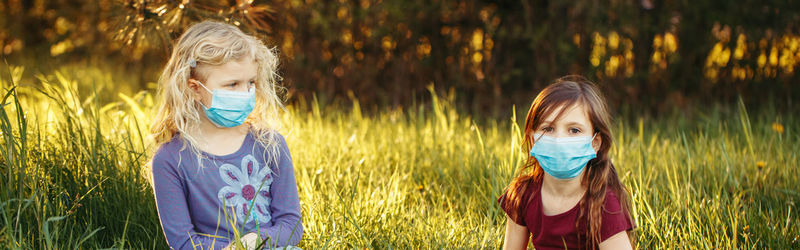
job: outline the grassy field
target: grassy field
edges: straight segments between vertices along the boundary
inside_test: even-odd
[[[495,201],[517,171],[526,154],[521,148],[519,123],[524,119],[513,115],[526,110],[508,110],[508,118],[494,121],[457,111],[452,106],[454,96],[433,95],[433,103],[402,109],[383,109],[367,116],[358,106],[324,105],[312,99],[287,108],[285,134],[294,160],[305,231],[300,247],[307,249],[373,248],[378,249],[500,248],[506,219]],[[147,129],[154,101],[150,92],[127,95],[112,91],[117,83],[110,75],[90,70],[72,69],[38,77],[44,85],[22,78],[21,67],[0,73],[4,96],[0,124],[0,248],[70,249],[75,248],[166,248],[150,187],[139,172],[149,156]],[[612,158],[633,196],[638,247],[645,249],[674,248],[707,249],[775,249],[800,248],[800,230],[798,206],[800,202],[800,140],[798,114],[779,114],[769,109],[748,112],[741,106],[699,109],[690,116],[679,114],[653,119],[620,116],[613,129],[616,139]]]

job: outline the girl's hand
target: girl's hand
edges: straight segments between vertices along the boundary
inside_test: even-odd
[[[259,242],[259,237],[256,233],[252,232],[247,234],[240,238],[240,243],[245,247],[243,248],[249,250],[251,249],[255,249]],[[222,250],[228,250],[237,249],[236,246],[235,242],[231,243]]]
[[[255,248],[259,242],[259,236],[254,232],[252,232],[247,234],[240,239],[240,242],[244,245],[245,249],[255,249]]]

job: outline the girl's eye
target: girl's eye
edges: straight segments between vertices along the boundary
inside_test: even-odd
[[[237,84],[237,82],[233,82],[235,83],[231,83],[226,86],[230,87],[235,87]]]
[[[571,128],[570,131],[570,133],[575,134],[577,134],[581,132],[580,129],[575,128]]]
[[[547,132],[552,132],[553,130],[553,128],[551,127],[546,127],[542,128],[542,131]]]

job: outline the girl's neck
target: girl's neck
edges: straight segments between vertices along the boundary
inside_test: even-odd
[[[196,140],[197,145],[196,146],[199,150],[210,154],[219,156],[232,154],[241,148],[247,135],[250,125],[246,123],[235,127],[227,128],[221,128],[217,127],[206,118],[190,133]]]
[[[231,138],[236,138],[247,133],[250,125],[246,123],[244,123],[238,126],[229,128],[225,127],[218,127],[211,122],[207,117],[202,117],[201,122],[197,128],[195,136],[200,136],[196,138],[203,138],[208,141],[206,143],[217,141],[220,139]]]
[[[582,173],[575,178],[567,179],[558,179],[546,173],[543,178],[542,189],[551,194],[556,196],[565,198],[570,197],[581,196],[585,193],[586,189],[581,183],[582,178],[584,173]]]

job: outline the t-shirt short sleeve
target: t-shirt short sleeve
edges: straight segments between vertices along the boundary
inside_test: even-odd
[[[633,229],[633,224],[628,215],[623,212],[620,202],[616,195],[613,191],[607,192],[602,213],[601,232],[601,242],[621,232]]]
[[[523,215],[525,207],[523,202],[520,203],[520,207],[518,207],[517,216],[511,216],[510,210],[511,208],[509,207],[511,202],[508,198],[509,194],[509,190],[507,188],[497,200],[501,208],[508,216],[510,218],[517,224],[522,226],[526,226],[525,220]],[[523,201],[527,201],[529,197],[530,191],[530,187],[522,196]],[[524,184],[519,186],[518,191],[523,189]]]

